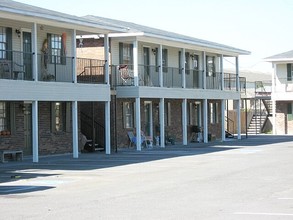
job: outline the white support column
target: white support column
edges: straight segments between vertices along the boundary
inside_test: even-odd
[[[78,138],[78,106],[77,101],[72,101],[72,133],[73,151],[73,158],[78,158],[79,154],[78,149],[78,143],[79,145]]]
[[[208,143],[208,104],[207,99],[204,99],[203,102],[203,125],[204,139],[204,143]]]
[[[272,100],[272,127],[273,135],[276,135],[276,101],[274,100]]]
[[[153,131],[152,127],[153,129],[153,104],[151,101],[150,106],[150,117],[149,115],[150,119],[150,129],[151,127],[150,132],[150,136],[153,137],[154,137]]]
[[[222,141],[225,141],[226,140],[225,129],[225,106],[226,100],[222,99],[221,102],[221,129],[222,137]]]
[[[111,146],[110,137],[111,133],[110,131],[111,127],[110,120],[110,101],[106,101],[108,102],[105,102],[105,141],[106,147],[105,145],[106,154],[111,154]]]
[[[140,103],[140,98],[136,98],[135,101],[135,107],[136,115],[135,113],[136,117],[135,119],[136,121],[136,143],[137,151],[141,151],[141,120]]]
[[[203,84],[203,89],[206,89],[206,54],[204,50],[202,53],[202,63],[203,77],[203,82],[202,80]]]
[[[159,63],[158,61],[159,65],[159,81],[160,87],[163,87],[163,69],[162,54],[162,45],[159,45],[158,54]]]
[[[237,57],[235,58],[236,72],[236,91],[240,92],[240,86],[239,71],[239,58]]]
[[[272,91],[271,95],[272,105],[272,129],[273,135],[276,135],[277,134],[276,129],[276,102],[275,98],[276,86],[277,67],[277,65],[275,64],[273,64],[274,68],[274,71],[272,75]]]
[[[39,151],[38,142],[38,101],[33,101],[32,104],[32,139],[33,161],[34,162],[36,163],[39,162],[39,154],[38,149]]]
[[[224,57],[223,59],[223,54],[221,54],[220,59],[220,66],[221,80],[221,89],[224,90],[224,72],[223,65],[223,61]]]
[[[104,51],[105,67],[105,82],[108,86],[110,84],[110,80],[109,76],[110,78],[109,71],[109,39],[108,34],[105,34],[104,37]]]
[[[184,59],[186,59],[185,54],[185,48],[182,48],[181,53],[181,57],[180,57],[182,65],[181,69],[182,67],[182,69],[178,71],[182,71],[182,88],[186,88],[186,77],[185,64],[186,60]]]
[[[135,86],[139,86],[139,82],[138,69],[138,43],[136,39],[134,42],[133,40],[133,66],[134,80],[134,84]]]
[[[76,30],[74,30],[76,29],[72,30],[72,52],[71,56],[73,57],[72,62],[72,79],[73,83],[77,83],[76,65],[76,58],[77,54],[76,49]]]
[[[182,106],[182,122],[183,138],[183,145],[187,145],[187,99],[183,99]]]
[[[163,108],[165,107],[164,102],[164,98],[162,98],[160,99],[159,108],[159,112],[160,128],[160,137],[161,143],[160,147],[164,148],[165,146],[165,132],[164,128],[165,130],[164,114],[165,109]]]
[[[240,139],[241,139],[241,100],[240,98],[237,102],[237,128],[238,134],[237,138]]]
[[[32,33],[32,41],[33,57],[33,79],[34,81],[38,81],[38,59],[37,42],[37,38],[38,40],[37,33],[37,24],[35,23],[33,24]]]

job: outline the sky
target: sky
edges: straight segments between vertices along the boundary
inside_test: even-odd
[[[241,70],[264,72],[273,72],[271,64],[263,61],[264,58],[287,51],[293,50],[292,39],[293,29],[292,25],[293,17],[293,0],[182,0],[178,1],[164,0],[102,0],[29,0],[16,0],[16,1],[56,11],[78,16],[93,15],[126,21],[148,26],[219,43],[250,51],[251,55],[240,56],[239,61],[239,65]],[[229,60],[232,67],[236,60]]]

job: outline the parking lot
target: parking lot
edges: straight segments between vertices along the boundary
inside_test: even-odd
[[[28,158],[21,162],[11,162],[0,164],[0,199],[1,219],[151,219],[276,219],[293,219],[293,136],[280,136],[260,135],[250,137],[246,139],[221,142],[191,144],[187,146],[169,145],[164,149],[159,148],[147,149],[138,152],[133,149],[119,149],[117,153],[109,155],[99,152],[95,153],[81,154],[78,159],[73,159],[71,154],[41,157],[39,163],[35,164]]]

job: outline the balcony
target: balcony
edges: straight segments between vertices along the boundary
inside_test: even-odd
[[[127,65],[121,65],[120,66],[114,65],[110,66],[111,80],[111,84],[112,88],[116,86],[134,86],[134,76],[133,65]],[[138,74],[139,86],[158,87],[160,86],[159,81],[159,67],[153,66],[138,65]],[[182,72],[179,68],[167,67],[163,67],[163,87],[170,88],[182,88]],[[186,88],[195,89],[204,89],[204,84],[203,80],[204,78],[204,71],[200,70],[188,69],[185,72],[186,84]],[[213,72],[206,75],[206,89],[220,90],[222,89],[221,82],[222,73],[218,72]],[[224,90],[236,91],[236,74],[224,73]],[[240,77],[240,91],[245,93],[246,89],[246,77]]]
[[[32,62],[33,54],[31,53],[26,53],[18,51],[17,51],[0,50],[0,79],[19,80],[31,80],[33,79],[32,74]]]
[[[45,57],[43,54],[37,54],[37,65],[38,81],[45,81],[62,82],[66,82],[73,83],[75,76],[73,75],[74,65],[74,61],[76,61],[77,81],[79,83],[84,83],[105,84],[105,61],[103,60],[90,59],[78,58],[71,57],[59,56],[54,56],[50,55]],[[0,50],[0,79],[17,80],[34,80],[33,75],[33,62],[35,54],[31,53],[26,53],[18,51],[14,51]]]

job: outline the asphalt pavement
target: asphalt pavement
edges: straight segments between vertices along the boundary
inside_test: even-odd
[[[80,154],[79,159],[73,159],[71,154],[48,156],[40,157],[39,163],[33,163],[31,158],[27,157],[22,161],[4,163],[0,164],[0,219],[150,219],[258,219],[293,219],[293,136],[259,135],[240,140],[233,139],[225,142],[199,143],[192,143],[187,146],[177,145],[168,145],[164,148],[143,149],[139,153],[134,149],[118,149],[117,153],[106,155],[102,152]]]

